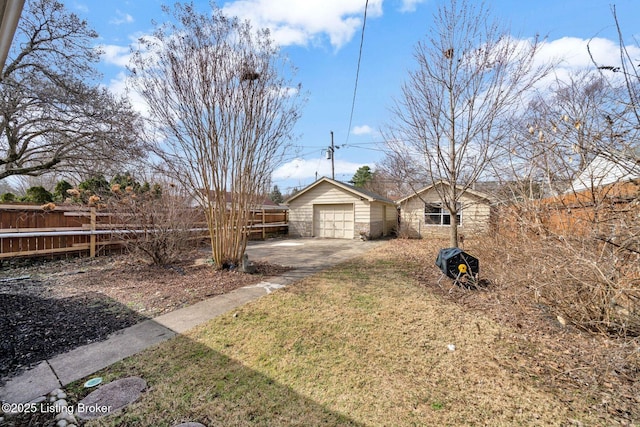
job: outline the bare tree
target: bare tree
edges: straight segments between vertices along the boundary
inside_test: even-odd
[[[432,182],[443,180],[451,185],[436,186],[443,207],[451,213],[450,246],[458,246],[458,225],[456,220],[462,194],[476,181],[500,151],[500,143],[506,138],[507,131],[504,125],[521,106],[521,97],[549,70],[547,66],[536,67],[534,57],[539,48],[538,40],[526,41],[513,39],[504,28],[491,19],[487,9],[468,0],[451,0],[440,7],[426,41],[418,43],[414,54],[418,69],[410,73],[408,80],[403,86],[402,95],[393,108],[394,118],[385,135],[392,153],[412,157],[419,168],[424,170]]]
[[[596,58],[588,45],[589,54],[593,63],[604,77],[612,74],[619,77],[617,80],[622,82],[623,90],[627,95],[618,99],[621,113],[615,118],[621,123],[626,124],[626,129],[628,133],[633,133],[625,138],[628,144],[623,151],[627,157],[636,162],[640,161],[640,150],[637,141],[637,135],[640,130],[640,67],[637,63],[637,59],[630,53],[628,45],[625,42],[623,32],[618,19],[615,5],[611,5],[611,11],[617,32],[619,49],[620,60],[618,64],[602,63]],[[636,47],[640,47],[636,38]]]
[[[624,102],[625,96],[623,86],[589,69],[572,73],[556,80],[554,84],[531,100],[522,116],[513,122],[513,131],[507,145],[510,152],[509,161],[501,164],[509,166],[498,174],[508,181],[518,182],[524,179],[540,186],[539,196],[545,197],[572,190],[571,183],[584,172],[590,163],[599,156],[621,163],[623,154],[635,138],[627,124]],[[598,185],[597,180],[583,182],[580,187]]]
[[[136,136],[138,119],[126,100],[116,98],[105,89],[86,83],[97,75],[93,65],[100,57],[91,42],[98,36],[83,20],[65,10],[62,4],[54,0],[34,0],[29,2],[18,27],[12,50],[0,77],[0,179],[18,175],[38,176],[51,171],[73,171],[81,174],[102,169],[111,162],[119,162],[144,155]]]
[[[293,69],[281,55],[265,30],[256,31],[246,22],[224,16],[215,4],[211,3],[212,12],[199,13],[192,4],[185,5],[177,4],[172,11],[165,7],[165,12],[172,13],[175,23],[157,26],[152,38],[141,40],[142,48],[133,55],[132,84],[147,102],[155,136],[160,141],[158,153],[164,161],[164,167],[180,182],[193,193],[205,213],[210,233],[213,259],[217,268],[239,263],[246,248],[251,210],[261,203],[260,195],[267,194],[272,172],[279,162],[292,136],[292,131],[300,110],[300,87],[290,83]]]

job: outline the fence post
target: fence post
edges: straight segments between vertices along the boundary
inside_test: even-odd
[[[90,236],[90,257],[92,258],[96,256],[96,235],[92,232],[95,232],[96,228],[96,208],[92,207],[90,213],[91,211],[90,222],[90,226],[92,233]]]
[[[261,211],[262,215],[262,240],[264,240],[266,239],[266,235],[265,218],[265,210],[264,207]]]

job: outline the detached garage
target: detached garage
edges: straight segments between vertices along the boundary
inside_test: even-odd
[[[289,198],[286,202],[289,207],[289,235],[293,237],[309,237],[353,239],[363,236],[367,238],[377,238],[391,234],[397,225],[397,211],[393,202],[383,197],[356,187],[324,177]]]

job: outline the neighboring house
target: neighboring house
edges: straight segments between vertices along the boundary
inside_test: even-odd
[[[409,196],[402,198],[396,202],[400,210],[400,234],[409,237],[448,237],[451,218],[449,210],[442,206],[437,190],[437,186],[451,185],[445,181],[440,181],[424,188]],[[489,226],[491,207],[491,202],[488,195],[479,191],[468,189],[461,195],[457,218],[459,226],[459,233],[470,233],[486,231]]]
[[[574,180],[566,193],[579,193],[586,190],[592,190],[606,186],[615,183],[622,183],[640,179],[640,164],[637,160],[625,158],[622,155],[615,159],[598,154]]]
[[[312,237],[353,239],[361,237],[376,238],[389,235],[394,232],[397,225],[397,210],[393,201],[360,188],[324,177],[289,198],[285,202],[289,207],[289,235],[295,237]]]

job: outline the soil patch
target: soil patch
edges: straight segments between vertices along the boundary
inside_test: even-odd
[[[267,277],[281,274],[289,268],[256,262],[257,272],[251,275],[235,271],[216,271],[202,259],[203,252],[194,252],[184,263],[167,267],[155,266],[133,260],[130,256],[120,255],[95,258],[82,258],[14,264],[0,270],[0,310],[3,314],[0,320],[0,379],[10,377],[44,360],[86,344],[105,339],[112,333],[142,321],[235,289],[260,282]]]

